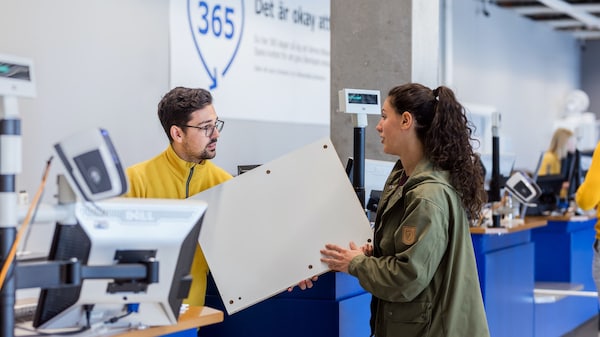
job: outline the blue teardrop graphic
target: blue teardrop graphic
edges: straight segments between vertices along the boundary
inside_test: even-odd
[[[217,88],[219,78],[225,76],[233,63],[237,54],[243,36],[245,11],[244,10],[244,0],[232,1],[225,1],[226,5],[202,0],[187,0],[187,9],[190,32],[193,38],[195,48],[205,70],[211,81],[210,90]]]

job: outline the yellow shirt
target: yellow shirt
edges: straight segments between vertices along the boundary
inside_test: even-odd
[[[542,162],[539,168],[538,175],[553,175],[561,173],[561,161],[556,154],[548,151],[549,152],[545,152],[543,157]]]
[[[587,211],[596,208],[597,216],[600,220],[600,208],[598,208],[600,201],[600,143],[598,143],[592,157],[592,161],[583,183],[581,184],[576,193],[575,200],[578,206],[582,209]],[[597,222],[595,226],[596,232],[596,238],[600,240],[600,222]]]
[[[129,181],[129,190],[125,197],[148,198],[161,198],[184,199],[233,178],[230,174],[207,159],[201,164],[187,162],[178,157],[170,145],[167,149],[152,159],[133,165],[126,170]],[[188,298],[183,302],[196,306],[203,306],[205,300],[208,266],[206,259],[199,245],[197,245],[191,269],[192,283]]]

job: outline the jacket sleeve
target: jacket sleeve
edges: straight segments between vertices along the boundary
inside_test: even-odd
[[[384,300],[396,302],[407,302],[412,300],[422,292],[430,283],[440,264],[447,246],[447,236],[448,210],[426,198],[417,198],[407,202],[402,224],[398,226],[392,237],[383,237],[381,245],[387,247],[394,246],[395,252],[384,252],[382,257],[369,257],[361,255],[352,260],[349,267],[350,274],[357,276],[362,287],[375,296]],[[412,231],[416,230],[416,237],[414,243],[407,242],[406,231]],[[392,239],[394,242],[384,242]]]
[[[577,190],[575,199],[578,206],[584,210],[589,210],[597,206],[600,202],[600,142],[595,149],[590,167],[583,182]]]
[[[126,173],[128,181],[128,191],[122,197],[130,197],[139,198],[146,197],[144,187],[145,189],[144,179],[134,167],[130,167],[126,169]]]

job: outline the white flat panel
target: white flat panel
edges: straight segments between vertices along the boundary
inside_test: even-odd
[[[208,206],[199,239],[227,312],[232,314],[270,297],[305,279],[330,271],[321,261],[320,251],[326,243],[334,243],[348,247],[350,240],[362,245],[373,237],[369,222],[330,140],[323,139],[281,157],[191,198],[207,201]]]

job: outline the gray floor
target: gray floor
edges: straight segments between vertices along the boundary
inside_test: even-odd
[[[599,321],[598,315],[594,317],[574,330],[562,336],[563,337],[593,337],[600,336],[599,331]]]

